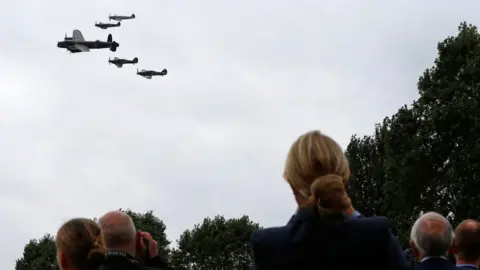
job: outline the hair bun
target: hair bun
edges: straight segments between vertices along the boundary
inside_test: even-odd
[[[341,213],[347,209],[350,206],[351,202],[347,194],[345,189],[346,189],[344,181],[342,177],[338,175],[333,174],[329,174],[315,179],[310,188],[311,190],[311,195],[309,199],[309,204],[313,205],[317,205],[322,215],[323,214],[336,214]]]
[[[103,264],[106,257],[106,249],[102,247],[93,247],[95,248],[91,249],[87,257],[86,264],[86,265],[89,269],[96,269],[100,267]]]

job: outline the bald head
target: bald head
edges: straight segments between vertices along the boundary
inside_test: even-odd
[[[452,244],[454,235],[452,227],[450,223],[446,218],[439,214],[434,212],[428,212],[420,217],[413,225],[411,233],[411,240],[422,257],[429,256],[446,256]]]
[[[462,260],[469,262],[475,262],[480,260],[480,223],[477,221],[469,219],[464,221],[459,224],[455,230],[455,245],[458,257]]]
[[[111,211],[99,218],[98,222],[101,229],[103,233],[105,239],[105,243],[108,249],[114,249],[123,250],[127,252],[131,252],[131,249],[135,250],[136,238],[136,231],[135,226],[130,216],[125,213],[121,211]]]

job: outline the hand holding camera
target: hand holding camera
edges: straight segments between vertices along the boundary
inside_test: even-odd
[[[151,235],[147,232],[138,231],[137,234],[137,256],[145,262],[149,261],[150,259],[155,257],[159,255],[158,250],[158,245],[157,241],[154,240]]]

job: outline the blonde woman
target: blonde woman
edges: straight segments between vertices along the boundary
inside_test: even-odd
[[[260,270],[269,269],[299,269],[303,270],[316,269],[355,269],[366,267],[370,269],[406,269],[410,266],[407,258],[396,240],[391,234],[388,220],[384,217],[360,217],[360,213],[356,212],[347,193],[348,182],[350,177],[349,164],[341,148],[334,140],[318,131],[311,131],[299,137],[292,145],[288,154],[284,172],[284,178],[291,188],[298,207],[297,212],[286,226],[258,230],[252,234],[252,245],[254,253],[254,269]]]

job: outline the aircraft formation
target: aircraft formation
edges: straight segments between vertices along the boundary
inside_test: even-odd
[[[67,37],[67,34],[65,34],[64,40],[58,42],[56,47],[64,49],[72,53],[88,52],[93,49],[109,49],[113,52],[116,52],[120,44],[113,40],[112,34],[109,34],[106,41],[94,40],[96,41],[86,41],[80,30],[74,29],[71,37]],[[135,13],[129,16],[117,15],[109,15],[108,19],[111,20],[117,21],[117,23],[111,23],[95,22],[95,26],[104,30],[109,28],[120,27],[122,20],[128,20],[135,19]],[[122,68],[124,64],[130,64],[134,65],[138,63],[138,58],[134,57],[132,60],[115,57],[113,59],[109,58],[108,63],[113,64],[118,68]],[[162,71],[148,70],[137,70],[137,74],[147,79],[150,79],[154,76],[163,76],[167,75],[167,69],[163,69]]]

